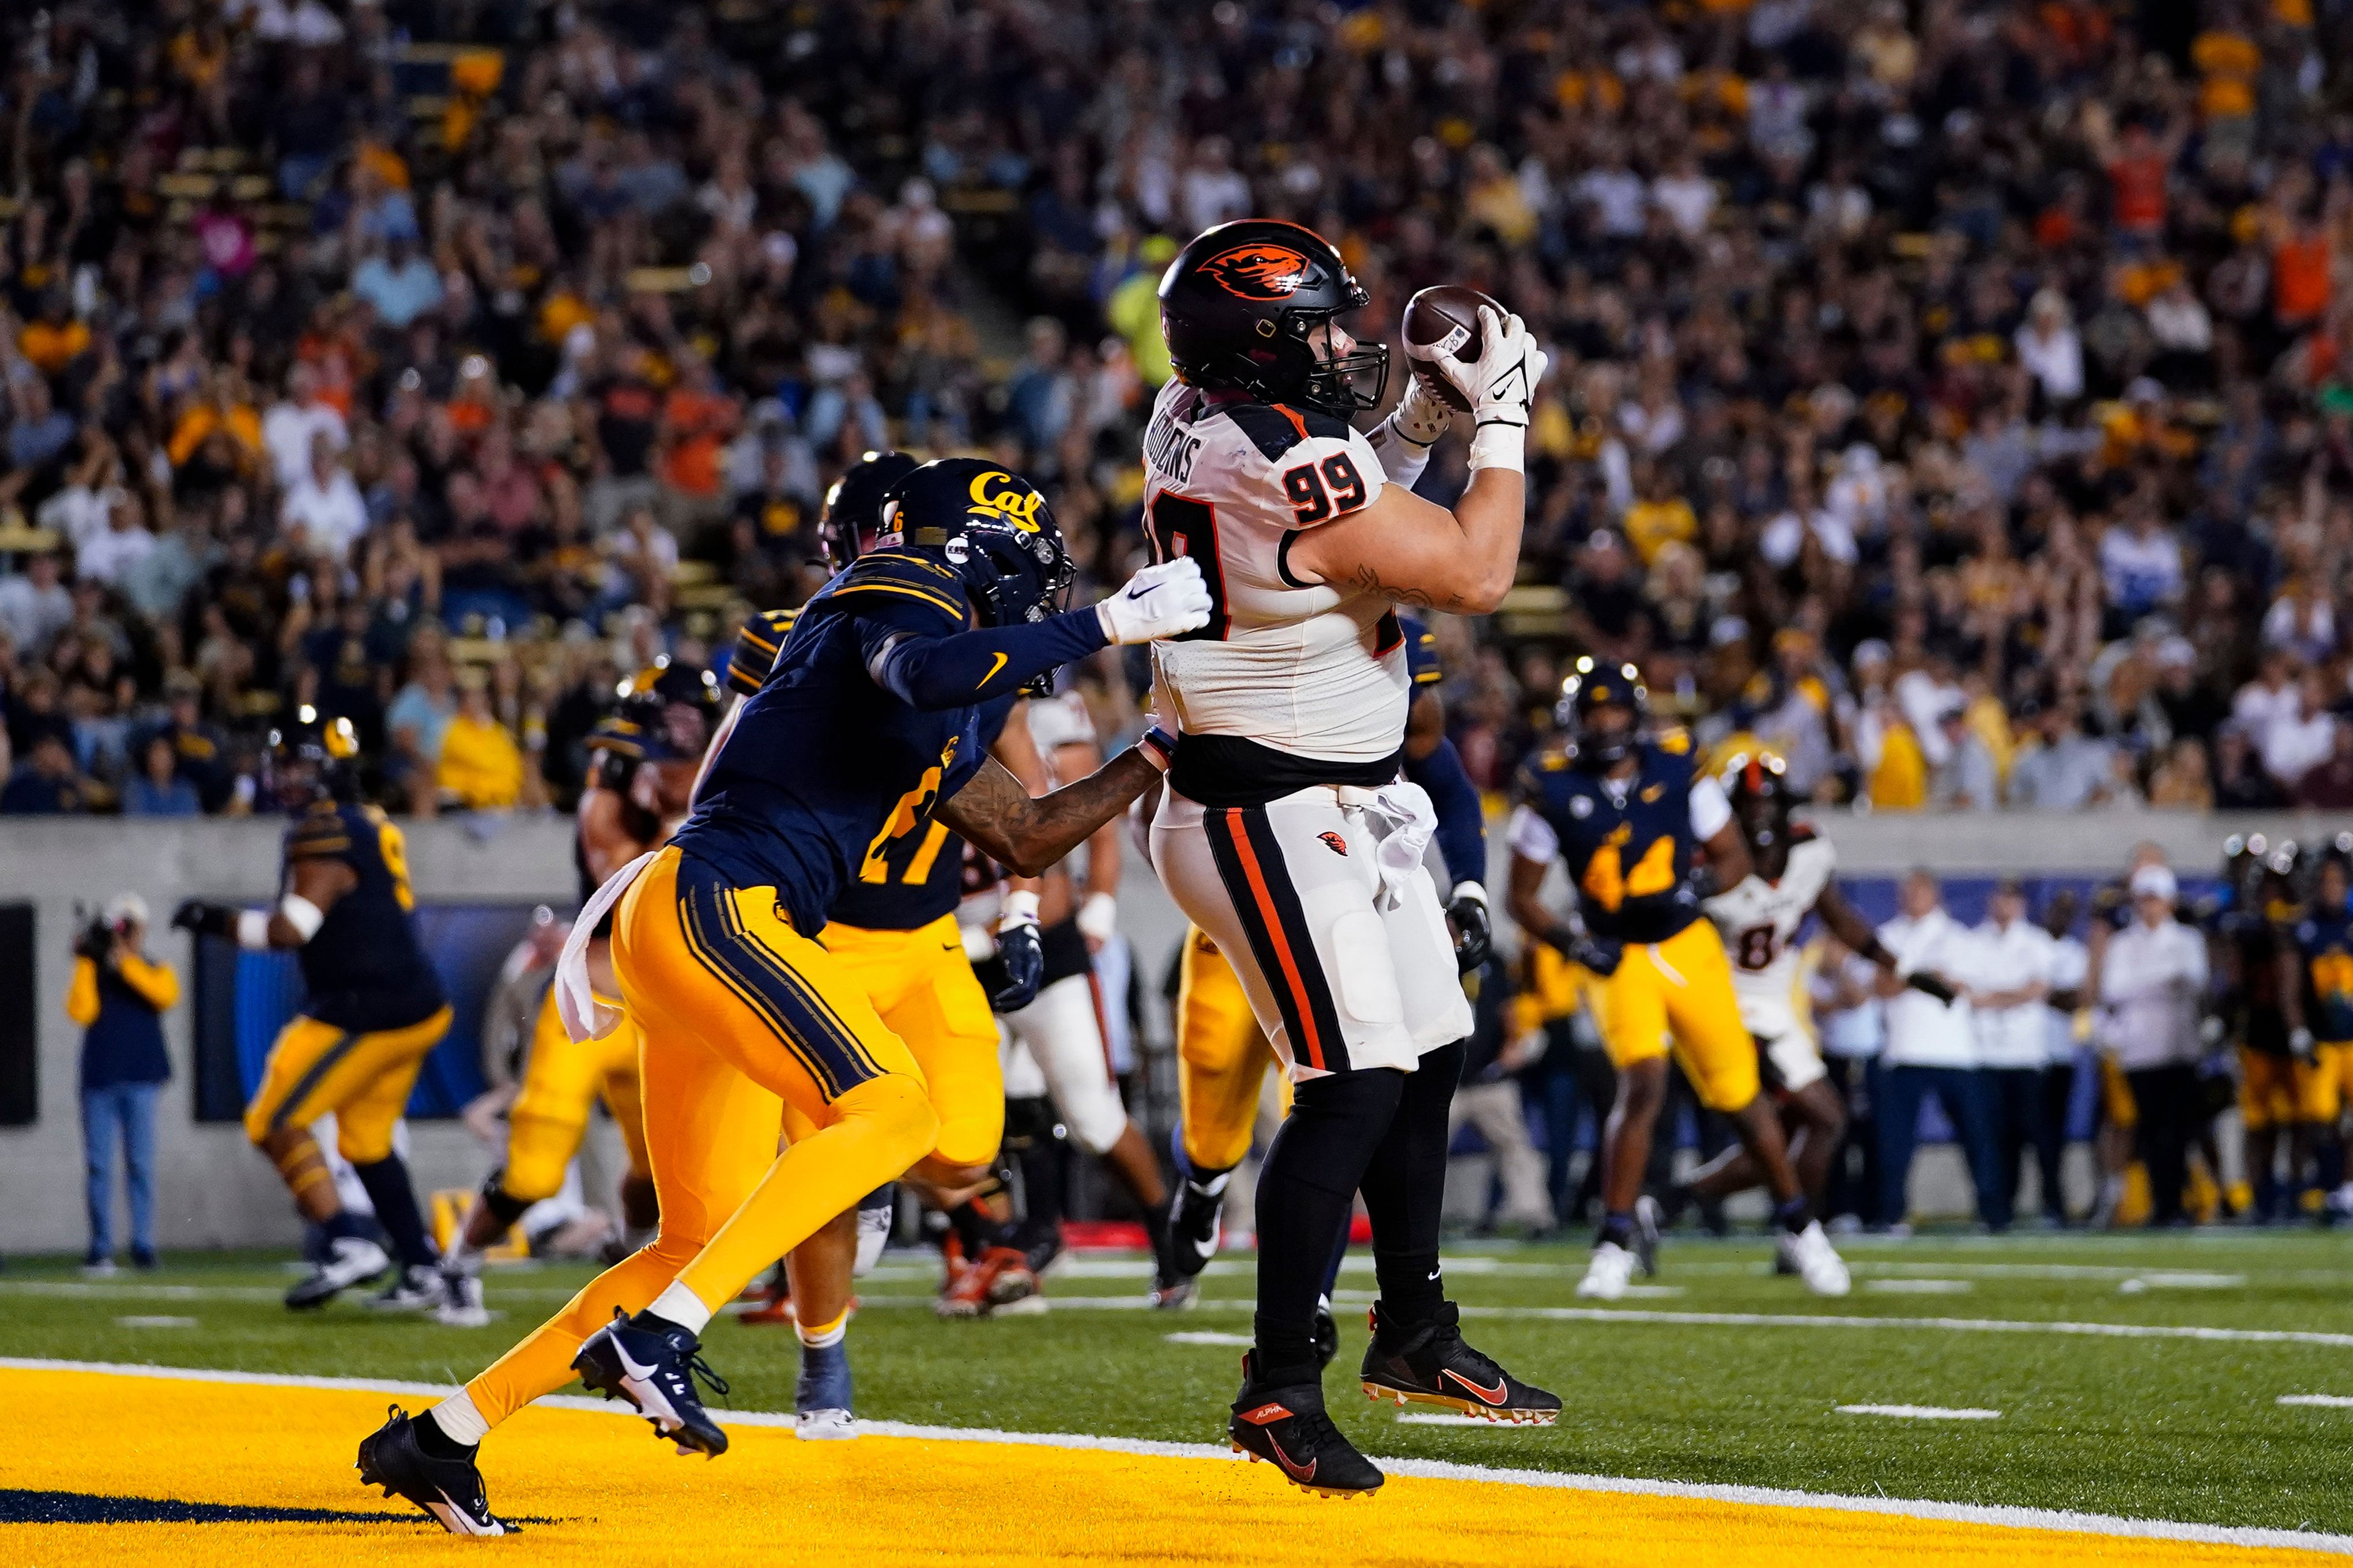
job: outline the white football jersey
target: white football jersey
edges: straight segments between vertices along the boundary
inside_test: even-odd
[[[1801,836],[1792,843],[1782,876],[1771,883],[1753,873],[1734,887],[1706,900],[1704,908],[1719,931],[1733,965],[1735,991],[1746,1027],[1768,1042],[1802,1025],[1798,995],[1801,975],[1798,932],[1835,873],[1835,851],[1825,838]]]
[[[1201,391],[1173,380],[1161,392],[1145,438],[1145,526],[1158,561],[1188,554],[1200,563],[1214,600],[1211,621],[1198,631],[1152,644],[1156,679],[1184,734],[1236,737],[1293,757],[1360,764],[1380,762],[1400,750],[1410,689],[1404,640],[1389,599],[1372,593],[1303,581],[1287,567],[1288,549],[1300,532],[1371,504],[1387,482],[1378,459],[1365,437],[1344,421],[1314,411]]]

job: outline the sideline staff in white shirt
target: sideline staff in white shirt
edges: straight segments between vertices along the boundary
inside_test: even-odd
[[[2000,881],[1989,900],[1989,918],[1976,930],[1977,962],[1970,998],[1984,1087],[1997,1152],[1998,1211],[2014,1217],[2021,1160],[2028,1148],[2041,1142],[2042,1072],[2048,1053],[2045,999],[2050,992],[2055,944],[2044,931],[2028,920],[2024,888],[2015,877]]]
[[[1976,944],[1971,931],[1942,909],[1940,884],[1933,872],[1918,868],[1906,876],[1901,893],[1901,915],[1879,929],[1880,942],[1897,958],[1897,974],[1883,977],[1878,987],[1885,1003],[1886,1039],[1879,1121],[1883,1219],[1901,1234],[1909,1209],[1906,1192],[1921,1108],[1933,1092],[1960,1138],[1976,1194],[1978,1217],[1994,1229],[2006,1226],[2009,1215],[1998,1206],[1997,1155],[1967,992],[1976,970]],[[1905,985],[1902,977],[1919,973],[1932,974],[1960,995],[1947,1002]]]
[[[2186,1156],[2201,1109],[2195,1066],[2201,1053],[2200,1009],[2210,973],[2203,935],[2175,919],[2176,879],[2166,867],[2148,864],[2133,872],[2129,884],[2134,919],[2113,935],[2105,921],[2094,921],[2089,949],[2089,987],[2103,1007],[2099,1042],[2125,1074],[2137,1109],[2137,1152],[2148,1169],[2153,1225],[2182,1224]]]

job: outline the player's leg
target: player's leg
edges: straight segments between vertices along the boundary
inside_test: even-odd
[[[1378,881],[1368,842],[1350,858],[1318,837],[1326,832],[1345,846],[1351,830],[1331,791],[1309,791],[1272,807],[1207,808],[1172,795],[1155,818],[1151,843],[1155,868],[1179,906],[1230,961],[1272,1046],[1294,1077],[1293,1107],[1269,1148],[1257,1184],[1258,1304],[1254,1341],[1228,1431],[1236,1446],[1295,1468],[1314,1464],[1319,1485],[1354,1492],[1378,1486],[1381,1474],[1334,1427],[1325,1413],[1314,1338],[1316,1308],[1332,1248],[1346,1224],[1362,1175],[1392,1123],[1407,1075],[1419,1057],[1402,1026],[1402,1010],[1377,952],[1366,954],[1344,979],[1331,972],[1331,957],[1351,915],[1361,915],[1374,943],[1384,942],[1371,905]],[[1277,837],[1271,812],[1303,799],[1321,808],[1284,817],[1296,844]]]
[[[385,1309],[430,1310],[445,1300],[445,1291],[438,1272],[438,1254],[428,1237],[409,1172],[395,1146],[395,1132],[423,1061],[448,1031],[454,1014],[446,1005],[427,1019],[406,1028],[364,1034],[349,1059],[353,1069],[369,1075],[340,1092],[328,1107],[336,1112],[339,1152],[350,1163],[367,1192],[380,1226],[394,1244],[400,1273],[371,1304]]]
[[[1622,1296],[1639,1262],[1636,1207],[1649,1163],[1653,1131],[1666,1097],[1668,1041],[1663,982],[1646,946],[1628,946],[1616,971],[1588,988],[1588,998],[1616,1079],[1610,1106],[1603,1121],[1598,1160],[1601,1216],[1587,1273],[1577,1289],[1580,1297],[1612,1300]]]
[[[580,1147],[596,1092],[605,1041],[573,1042],[565,1032],[551,984],[537,1013],[522,1085],[508,1114],[509,1129],[502,1163],[485,1181],[443,1260],[444,1272],[459,1281],[479,1273],[481,1254],[499,1242],[528,1208],[559,1191],[567,1167]]]
[[[2069,1109],[2073,1091],[2073,1063],[2046,1065],[2038,1075],[2035,1139],[2035,1152],[2041,1184],[2041,1201],[2046,1224],[2062,1227],[2069,1222],[2063,1180]]]
[[[615,1258],[649,1243],[658,1227],[659,1210],[645,1132],[640,1058],[641,1033],[635,1020],[626,1016],[607,1043],[608,1048],[602,1065],[600,1092],[622,1141],[628,1165],[617,1189],[623,1227]]]
[[[1191,928],[1182,947],[1176,1014],[1181,1152],[1186,1168],[1172,1204],[1170,1221],[1171,1256],[1178,1275],[1190,1279],[1215,1255],[1219,1243],[1219,1211],[1232,1172],[1249,1153],[1257,1121],[1265,1073],[1276,1062],[1233,967],[1206,934]]]

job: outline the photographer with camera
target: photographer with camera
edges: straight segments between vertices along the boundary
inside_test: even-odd
[[[142,950],[148,910],[137,894],[119,894],[76,936],[76,963],[66,1003],[68,1015],[85,1029],[79,1071],[90,1237],[84,1272],[100,1276],[113,1273],[112,1163],[118,1137],[124,1152],[132,1218],[132,1261],[142,1270],[156,1267],[153,1223],[154,1110],[160,1088],[171,1076],[160,1017],[179,1000],[180,980],[171,965],[149,961]]]

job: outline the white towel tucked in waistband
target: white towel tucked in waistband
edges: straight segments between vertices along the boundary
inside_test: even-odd
[[[655,849],[642,854],[616,871],[596,891],[575,919],[559,958],[554,982],[558,1012],[569,1037],[575,1042],[609,1036],[624,1017],[620,1009],[598,1000],[594,994],[586,966],[586,949],[596,927],[659,851]]]
[[[1381,882],[1383,908],[1397,909],[1404,884],[1422,863],[1438,826],[1434,807],[1425,789],[1402,779],[1372,791],[1359,786],[1340,786],[1336,792],[1342,809],[1362,812],[1377,828],[1376,862]]]

